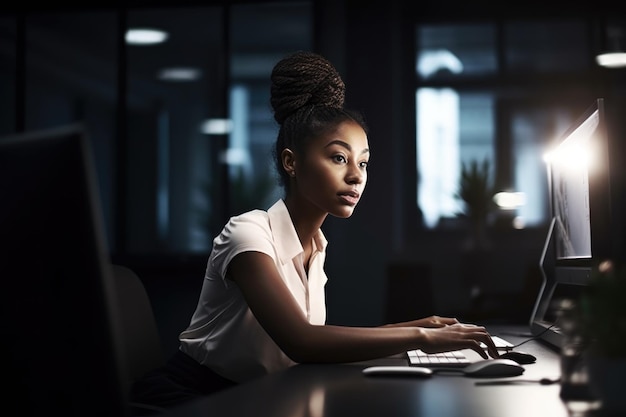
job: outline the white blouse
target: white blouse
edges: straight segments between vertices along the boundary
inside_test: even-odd
[[[310,260],[308,278],[303,263],[303,249],[283,200],[278,200],[268,211],[254,210],[232,218],[213,242],[213,248],[209,258],[198,304],[188,327],[179,337],[181,350],[224,377],[237,382],[241,382],[294,365],[273,341],[256,320],[236,284],[225,277],[229,263],[238,254],[249,251],[263,252],[273,259],[282,278],[310,323],[322,326],[326,322],[325,286],[327,279],[324,268],[327,241],[320,229],[313,240],[313,253]]]

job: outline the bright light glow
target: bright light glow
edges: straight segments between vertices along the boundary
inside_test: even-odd
[[[218,135],[227,134],[231,132],[232,128],[232,121],[229,119],[208,119],[202,123],[201,128],[201,132],[205,134],[212,135]]]
[[[199,79],[201,75],[201,71],[197,68],[185,67],[177,67],[173,68],[166,68],[159,71],[157,75],[158,79],[165,81],[194,81]]]
[[[454,197],[457,190],[460,173],[459,118],[459,96],[457,92],[451,89],[419,88],[416,94],[416,103],[419,110],[417,119],[418,137],[417,156],[419,171],[418,200],[421,208],[425,225],[429,228],[433,228],[438,224],[440,217],[451,216],[460,211],[459,201]]]
[[[554,149],[545,154],[543,158],[546,163],[553,164],[557,164],[563,167],[579,170],[585,169],[588,170],[593,168],[594,157],[596,152],[595,150],[593,136],[599,123],[599,116],[597,111],[591,116]]]
[[[135,29],[130,29],[126,32],[125,39],[128,44],[139,45],[148,45],[161,43],[167,40],[169,36],[167,32],[161,30],[149,28],[137,28]]]
[[[544,160],[549,163],[556,164],[566,167],[570,167],[574,169],[578,169],[589,168],[593,161],[591,149],[588,147],[581,146],[580,144],[563,144],[562,146],[544,155]]]
[[[600,54],[596,56],[596,62],[601,66],[611,68],[615,68],[626,67],[626,52],[609,52],[607,53]]]
[[[325,407],[325,388],[319,387],[314,387],[312,391],[309,396],[308,405],[308,413],[305,414],[315,417],[324,415]]]
[[[526,227],[526,223],[523,217],[519,216],[517,216],[513,219],[512,224],[512,225],[515,229],[520,230],[525,228]]]
[[[422,77],[427,78],[441,71],[448,71],[454,74],[460,74],[463,70],[463,63],[452,52],[446,49],[440,49],[438,50],[427,50],[421,53],[420,54],[418,59],[417,68],[418,72]]]
[[[228,148],[221,156],[221,161],[229,165],[234,165],[238,166],[243,165],[249,161],[249,157],[247,152],[245,149],[237,148]]]
[[[494,195],[493,199],[496,204],[500,209],[507,210],[512,210],[522,206],[526,204],[526,197],[525,193],[521,192],[499,192]]]

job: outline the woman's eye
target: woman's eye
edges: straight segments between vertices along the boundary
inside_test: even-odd
[[[368,161],[363,161],[359,163],[360,167],[365,169],[366,168],[368,167],[369,163]]]
[[[333,157],[335,161],[340,163],[344,163],[346,162],[346,158],[342,155],[336,155]]]

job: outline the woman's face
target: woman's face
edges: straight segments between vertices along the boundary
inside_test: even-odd
[[[364,190],[367,179],[367,168],[370,155],[367,137],[364,131],[356,122],[346,121],[338,125],[337,129],[322,137],[312,140],[309,144],[304,157],[296,158],[295,174],[298,194],[323,211],[338,217],[345,218],[351,216]]]

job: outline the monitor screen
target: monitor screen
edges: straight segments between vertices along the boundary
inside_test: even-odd
[[[543,280],[530,320],[531,333],[557,347],[561,346],[562,336],[558,323],[560,308],[564,299],[576,300],[589,282],[594,266],[611,253],[611,203],[609,182],[609,145],[603,99],[597,99],[557,140],[556,145],[546,158],[551,221],[540,262]]]
[[[26,416],[121,416],[127,413],[119,356],[120,349],[109,308],[113,291],[108,256],[106,249],[90,145],[86,132],[79,124],[49,130],[25,133],[0,139],[0,276],[3,283],[0,298],[3,376],[8,381],[9,407]]]
[[[555,241],[556,259],[590,259],[592,255],[591,232],[589,200],[589,164],[593,163],[593,157],[590,149],[593,144],[594,135],[599,125],[599,109],[595,109],[588,117],[551,152],[548,161],[551,178],[550,182],[552,210],[552,215],[555,220],[554,237]]]

